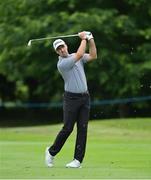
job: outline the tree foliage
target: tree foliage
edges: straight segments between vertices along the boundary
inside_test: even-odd
[[[98,99],[140,96],[146,96],[151,94],[151,28],[150,24],[151,20],[151,2],[147,0],[123,0],[119,1],[109,0],[97,0],[93,2],[90,0],[77,1],[77,0],[27,0],[6,0],[0,2],[0,64],[1,85],[0,99],[5,100],[3,90],[9,82],[13,83],[13,89],[11,93],[7,94],[7,99],[12,100],[12,92],[14,93],[13,98],[17,99],[33,101],[42,101],[59,100],[63,91],[63,82],[56,68],[57,57],[52,47],[52,41],[47,41],[33,44],[31,48],[27,47],[27,43],[29,39],[43,37],[60,35],[76,33],[85,30],[91,31],[94,35],[98,53],[98,57],[97,61],[86,66],[86,73],[88,77],[89,88],[93,95],[93,99]],[[78,38],[70,38],[66,40],[69,45],[69,51],[76,51],[80,42]],[[4,78],[7,83],[1,80]]]

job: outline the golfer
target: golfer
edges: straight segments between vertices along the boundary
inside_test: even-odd
[[[87,137],[87,131],[89,115],[90,107],[90,98],[88,90],[86,78],[84,70],[84,64],[93,60],[97,58],[96,46],[91,32],[84,31],[79,33],[79,37],[81,41],[80,45],[76,53],[68,54],[68,47],[66,43],[62,39],[58,39],[54,41],[53,46],[56,52],[59,56],[59,61],[58,59],[57,67],[64,81],[64,86],[63,113],[63,126],[61,130],[58,134],[52,146],[46,148],[45,155],[45,162],[48,167],[53,167],[54,163],[54,158],[61,149],[69,136],[73,130],[75,122],[77,125],[77,133],[75,147],[74,155],[74,159],[70,163],[66,164],[66,168],[80,168],[85,154],[86,145]],[[89,45],[89,53],[85,53],[87,44]]]

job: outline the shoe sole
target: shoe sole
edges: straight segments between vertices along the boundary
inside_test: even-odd
[[[52,168],[54,165],[53,164],[49,165],[47,164],[45,165],[49,168]]]
[[[66,166],[66,168],[70,168],[74,169],[78,168],[82,168],[82,166],[76,167],[70,167]]]

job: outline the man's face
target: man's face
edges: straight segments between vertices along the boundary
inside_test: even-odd
[[[62,57],[67,57],[68,55],[68,48],[66,44],[64,45],[60,45],[57,49],[56,51],[57,53],[58,54]]]

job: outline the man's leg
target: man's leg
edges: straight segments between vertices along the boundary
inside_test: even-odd
[[[63,117],[64,124],[63,128],[61,130],[58,134],[53,144],[49,149],[49,153],[53,156],[54,156],[60,151],[64,144],[67,139],[71,133],[74,127],[75,121],[76,121],[77,113],[77,108],[76,103],[73,103],[68,97],[64,97],[63,109],[64,119]]]
[[[74,158],[80,161],[81,162],[82,162],[85,154],[86,145],[87,137],[87,132],[89,116],[90,108],[90,100],[89,96],[86,96],[84,99],[84,105],[80,108],[79,113],[78,119],[77,122],[77,134],[75,148]]]

